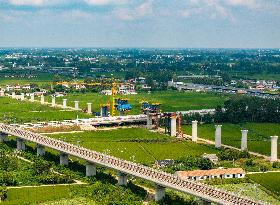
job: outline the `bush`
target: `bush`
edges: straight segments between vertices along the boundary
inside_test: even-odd
[[[280,168],[280,162],[273,162],[272,167],[275,168]]]
[[[50,172],[51,165],[52,164],[42,159],[36,159],[32,165],[34,171],[36,175],[40,175],[45,173]]]
[[[7,197],[7,188],[4,186],[0,186],[0,201],[2,201],[6,199]]]
[[[217,155],[220,160],[235,160],[243,158],[250,158],[250,154],[246,151],[242,151],[242,152],[236,150],[228,149],[222,149]]]

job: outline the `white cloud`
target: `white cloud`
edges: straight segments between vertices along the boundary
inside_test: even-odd
[[[66,1],[64,0],[8,0],[8,2],[14,5],[21,6],[40,6],[56,4],[61,3]]]
[[[239,6],[244,6],[251,7],[255,7],[257,6],[257,2],[254,0],[227,0],[226,3],[230,4],[228,5]]]
[[[23,5],[35,5],[37,6],[42,5],[44,4],[44,0],[9,0],[10,3],[16,5],[22,6]]]
[[[114,11],[114,12],[120,19],[125,20],[134,20],[143,17],[147,17],[153,15],[153,4],[152,6],[153,0],[147,0],[142,3],[142,4],[134,6],[133,8],[119,8]]]
[[[233,17],[230,10],[223,4],[221,0],[186,0],[185,8],[182,8],[179,14],[184,17],[189,17],[195,15],[204,15],[209,17],[213,19],[220,18],[220,17],[225,18],[231,20],[233,20]]]
[[[87,4],[94,5],[101,5],[116,4],[124,4],[128,2],[127,0],[84,0]]]

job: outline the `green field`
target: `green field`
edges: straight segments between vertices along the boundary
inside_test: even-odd
[[[279,172],[275,172],[273,173],[269,173],[251,174],[246,176],[250,178],[250,179],[264,187],[268,190],[272,192],[276,197],[277,195],[280,201],[280,174]]]
[[[136,95],[116,96],[118,97],[127,98],[129,102],[133,106],[132,110],[129,114],[137,114],[141,113],[141,101],[147,101],[153,103],[157,102],[161,103],[161,109],[163,112],[176,111],[185,111],[189,110],[198,109],[214,108],[218,105],[223,105],[223,102],[228,98],[220,94],[202,93],[183,92],[173,91],[159,91],[157,92],[153,92],[150,94],[142,92]],[[64,98],[68,99],[68,105],[74,107],[74,101],[78,100],[81,108],[86,108],[88,102],[92,102],[92,109],[99,112],[100,110],[100,105],[111,101],[111,96],[107,96],[96,93],[86,93],[84,94],[69,94],[62,98],[57,98],[58,103],[62,104],[62,99]],[[50,97],[47,97],[48,101],[50,102]]]
[[[27,204],[37,204],[48,201],[52,201],[65,198],[71,198],[70,191],[72,185],[68,185],[64,186],[50,186],[38,187],[22,188],[18,188],[8,189],[7,199],[4,202],[0,203],[4,205]]]
[[[77,141],[80,141],[79,145],[87,148],[112,155],[124,159],[141,163],[150,165],[154,163],[155,160],[170,159],[175,159],[179,158],[183,156],[199,156],[205,153],[216,153],[217,151],[211,146],[205,145],[201,145],[187,141],[171,141],[170,137],[160,134],[151,132],[145,129],[139,128],[129,128],[125,129],[122,129],[106,131],[86,132],[82,133],[51,135],[48,136],[51,137],[58,138],[77,145]]]
[[[51,74],[37,73],[36,74],[37,77],[33,78],[28,78],[30,79],[24,78],[14,78],[8,77],[10,78],[1,77],[0,75],[0,85],[19,84],[21,85],[33,83],[40,85],[48,83],[51,83],[53,80],[54,75]]]
[[[240,148],[241,144],[241,129],[249,129],[248,136],[248,150],[260,153],[266,155],[270,155],[270,145],[271,147],[270,136],[276,135],[280,137],[280,128],[279,124],[273,123],[255,123],[235,124],[223,123],[222,130],[222,143],[228,145]],[[214,125],[210,124],[204,124],[198,126],[198,136],[202,138],[208,139],[214,141],[215,129]],[[187,126],[183,126],[184,133],[191,134],[191,125]],[[278,152],[278,156],[280,156],[280,152]],[[280,145],[280,141],[278,141],[279,146]]]
[[[244,197],[248,197],[255,200],[256,201],[264,202],[275,205],[279,205],[280,203],[279,201],[272,196],[261,189],[260,185],[256,184],[246,183],[242,183],[240,184],[233,184],[217,185],[218,188],[223,189],[226,191],[232,192],[232,193],[240,195]]]
[[[22,123],[26,122],[49,121],[55,120],[72,119],[76,119],[77,113],[76,111],[60,111],[59,109],[55,109],[45,105],[41,105],[40,103],[33,103],[25,101],[24,102],[13,99],[6,97],[0,97],[0,121],[10,123]],[[79,112],[79,117],[89,117],[89,116],[83,113]]]

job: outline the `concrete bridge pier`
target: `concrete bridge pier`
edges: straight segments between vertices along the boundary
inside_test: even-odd
[[[87,108],[88,106],[87,110],[87,114],[90,114],[91,116],[92,112],[92,103],[87,103]]]
[[[155,201],[157,202],[163,200],[165,196],[165,187],[163,187],[159,185],[156,184],[155,187]]]
[[[8,141],[8,134],[4,133],[1,133],[0,131],[0,143],[4,143],[2,142]]]
[[[151,114],[148,113],[147,116],[147,129],[151,130],[152,128],[153,123],[152,122],[152,118],[153,118]]]
[[[51,106],[54,107],[56,106],[56,97],[54,96],[52,96],[52,101]]]
[[[21,99],[20,97],[21,101],[24,101],[25,97],[25,94],[23,93],[21,93]]]
[[[66,109],[67,107],[67,99],[63,99],[63,103],[62,108]]]
[[[33,92],[30,96],[30,101],[33,102],[35,101],[35,97]]]
[[[25,146],[25,141],[23,139],[19,138],[16,139],[17,143],[17,150],[20,151],[24,151],[26,149]]]
[[[278,159],[277,145],[278,141],[277,143],[278,139],[278,136],[271,136],[271,156],[270,161],[273,162],[277,161]]]
[[[38,144],[36,145],[37,151],[37,156],[44,156],[45,154],[45,149],[43,145]]]
[[[41,96],[41,104],[44,104],[45,102],[45,98],[43,94]]]
[[[216,130],[215,131],[215,147],[217,148],[221,148],[221,129],[222,125],[215,125]]]
[[[117,173],[118,179],[118,185],[125,186],[127,186],[127,174],[126,174],[122,172],[118,171]]]
[[[201,199],[198,199],[198,204],[203,205],[211,205],[211,201],[210,201],[203,199],[199,198]]]
[[[176,127],[176,117],[177,119],[176,115],[172,115],[171,118],[170,134],[171,137],[175,137],[176,135],[177,128]]]
[[[192,140],[193,142],[197,142],[197,127],[198,121],[194,120],[196,121],[192,121]]]
[[[75,110],[79,110],[79,101],[74,101],[75,107],[74,105]]]
[[[65,165],[66,167],[69,163],[69,158],[68,154],[61,152],[60,155],[60,165]]]
[[[243,151],[247,150],[247,138],[248,130],[241,130],[242,135],[241,142],[241,151]]]
[[[90,177],[91,176],[95,176],[96,174],[96,165],[94,163],[88,162],[86,164],[86,176]]]

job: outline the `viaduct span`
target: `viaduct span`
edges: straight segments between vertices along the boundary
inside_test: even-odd
[[[138,164],[101,153],[58,140],[46,137],[42,135],[3,124],[0,124],[0,140],[1,142],[5,141],[8,135],[11,135],[17,137],[17,150],[25,150],[25,141],[36,143],[37,147],[37,155],[44,155],[45,151],[44,148],[47,147],[51,148],[60,152],[60,163],[66,165],[68,164],[68,157],[69,155],[81,158],[87,162],[86,167],[86,172],[87,176],[92,176],[96,174],[96,164],[117,171],[118,181],[119,185],[127,185],[127,176],[129,175],[150,181],[155,184],[155,200],[158,201],[164,198],[165,192],[165,188],[168,188],[188,194],[192,195],[199,198],[202,204],[208,205],[212,202],[221,205],[261,205],[262,203],[255,202],[249,199],[240,197],[230,193],[222,191],[216,188],[193,181],[189,180],[183,180],[174,175],[163,172]]]

